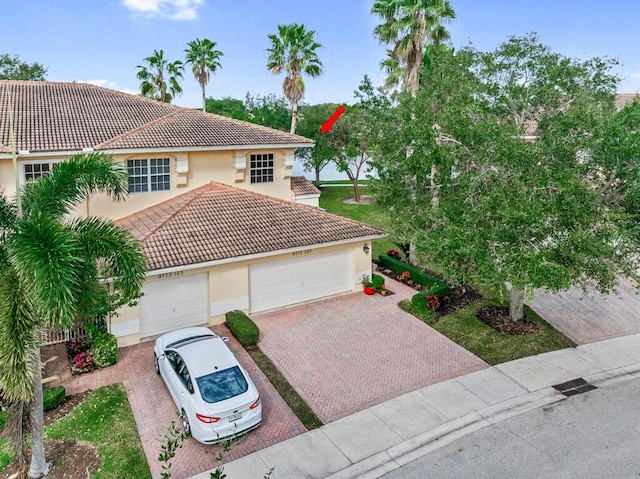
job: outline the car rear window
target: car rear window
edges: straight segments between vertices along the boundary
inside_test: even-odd
[[[234,367],[203,376],[196,379],[199,389],[204,400],[209,403],[213,403],[225,400],[236,396],[246,392],[248,388],[248,384],[244,376],[238,366]]]

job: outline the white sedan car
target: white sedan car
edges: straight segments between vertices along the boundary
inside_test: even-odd
[[[157,373],[161,375],[179,411],[185,433],[191,435],[200,442],[206,444],[216,443],[223,439],[258,427],[262,420],[262,407],[259,393],[247,372],[243,369],[225,343],[229,338],[221,338],[205,327],[191,327],[167,333],[156,340],[154,348],[154,356]]]

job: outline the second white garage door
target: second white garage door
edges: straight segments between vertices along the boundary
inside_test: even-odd
[[[250,307],[250,313],[268,310],[325,297],[353,290],[353,264],[351,252],[347,250],[331,252],[294,257],[284,260],[258,264],[250,266],[249,275]]]
[[[144,294],[139,302],[140,337],[144,338],[161,334],[172,330],[190,326],[203,325],[208,322],[207,306],[208,302],[208,284],[207,273],[200,273],[146,282],[143,289]]]

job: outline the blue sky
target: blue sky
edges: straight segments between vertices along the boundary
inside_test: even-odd
[[[0,31],[0,53],[18,54],[24,61],[37,61],[48,66],[48,79],[54,81],[83,81],[131,92],[137,92],[136,67],[155,49],[163,49],[169,59],[183,59],[186,43],[196,38],[211,38],[224,53],[222,68],[212,79],[207,88],[207,96],[243,98],[247,91],[256,94],[281,93],[282,78],[274,76],[266,69],[267,34],[275,32],[278,24],[301,23],[318,32],[317,39],[325,47],[319,52],[324,65],[323,77],[307,80],[306,102],[353,102],[353,93],[365,73],[379,84],[383,78],[378,66],[385,53],[371,33],[378,20],[369,14],[372,0],[26,0],[3,0],[3,21]],[[640,31],[636,24],[640,16],[640,3],[635,0],[611,0],[607,2],[588,0],[451,0],[458,18],[449,26],[454,44],[461,47],[471,41],[477,49],[491,50],[511,35],[521,35],[534,31],[556,51],[574,57],[608,56],[618,58],[621,64],[616,72],[624,78],[619,90],[626,92],[640,91]],[[200,87],[187,70],[183,82],[184,94],[175,100],[176,104],[191,107],[200,106]]]

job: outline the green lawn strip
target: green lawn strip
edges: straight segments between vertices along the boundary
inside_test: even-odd
[[[308,405],[299,395],[269,358],[256,346],[246,347],[247,351],[264,374],[306,428],[310,430],[320,427],[323,424]]]
[[[89,393],[81,404],[74,408],[68,416],[57,421],[46,428],[45,432],[48,439],[68,438],[90,442],[94,444],[103,458],[103,463],[100,469],[93,477],[97,479],[130,477],[141,478],[151,478],[150,470],[141,446],[136,425],[125,393],[119,385],[115,384],[97,389]]]
[[[322,190],[319,203],[320,207],[331,213],[378,227],[388,232],[390,225],[390,219],[386,211],[374,204],[361,204],[345,203],[342,201],[348,198],[353,198],[353,188],[343,187],[327,187]],[[397,246],[388,238],[377,239],[372,242],[372,259],[377,259],[380,254],[384,254],[388,249],[397,249]],[[368,195],[368,187],[361,187],[360,192],[363,197]]]
[[[576,346],[573,342],[555,329],[526,306],[524,311],[539,327],[539,333],[515,336],[501,333],[486,325],[476,318],[476,311],[482,307],[492,305],[500,305],[498,301],[486,300],[442,317],[436,322],[427,318],[420,318],[435,329],[488,363],[493,365],[546,352]],[[400,307],[413,314],[410,301],[401,301]]]
[[[321,180],[320,183],[321,186],[326,185],[345,185],[352,186],[352,182],[350,180],[346,179],[347,180]],[[368,179],[359,179],[358,182],[359,185],[366,185],[370,182],[369,181]]]
[[[11,461],[12,457],[8,439],[0,439],[0,473]]]

